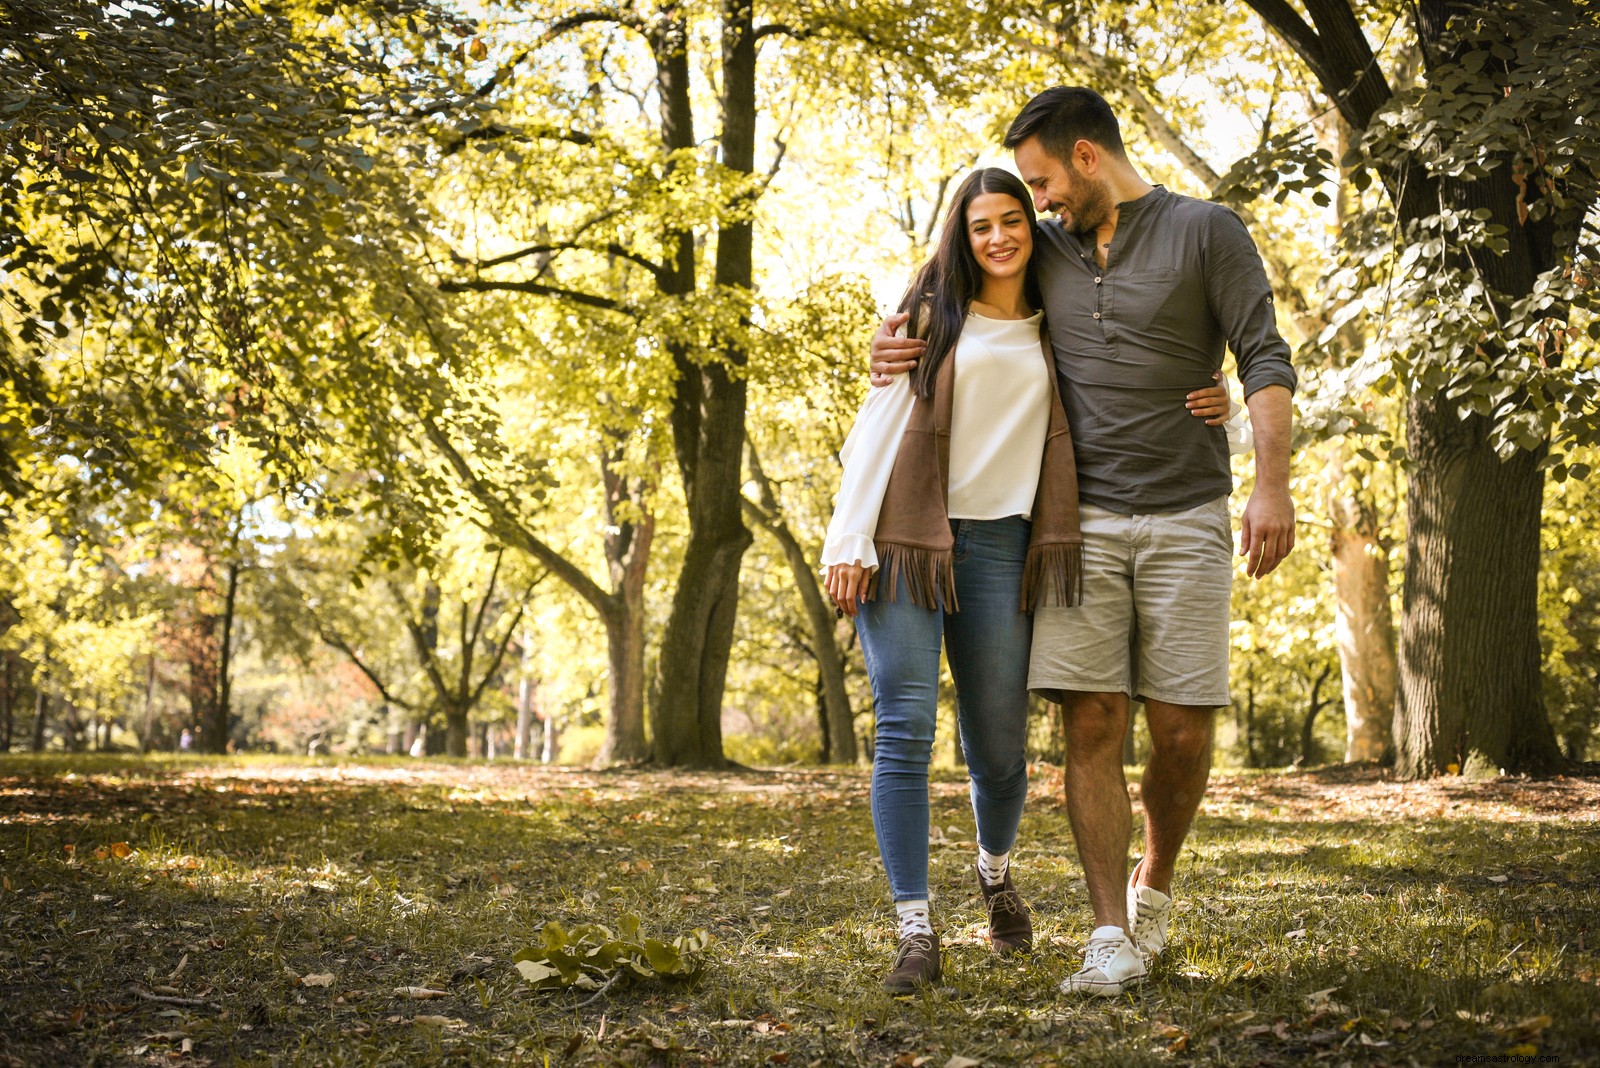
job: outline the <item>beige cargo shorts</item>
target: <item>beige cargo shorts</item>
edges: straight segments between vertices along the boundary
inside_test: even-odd
[[[1084,503],[1080,517],[1084,543],[1084,603],[1073,608],[1043,607],[1035,611],[1029,689],[1050,701],[1062,704],[1065,691],[1122,692],[1140,700],[1151,699],[1187,706],[1218,707],[1230,703],[1228,666],[1231,580],[1233,575],[1232,528],[1226,495],[1193,508],[1169,513],[1124,515]]]

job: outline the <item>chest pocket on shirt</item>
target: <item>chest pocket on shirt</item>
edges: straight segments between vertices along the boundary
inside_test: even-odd
[[[1167,304],[1177,298],[1181,284],[1181,272],[1175,267],[1134,270],[1115,280],[1115,319],[1134,330],[1146,331],[1160,316]]]

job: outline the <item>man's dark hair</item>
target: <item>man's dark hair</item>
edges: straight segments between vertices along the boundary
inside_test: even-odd
[[[1119,124],[1108,102],[1095,91],[1082,87],[1057,86],[1039,93],[1027,103],[1010,126],[1003,143],[1006,148],[1013,149],[1030,138],[1036,137],[1047,154],[1064,164],[1070,161],[1075,144],[1080,140],[1087,140],[1119,157],[1125,155]]]

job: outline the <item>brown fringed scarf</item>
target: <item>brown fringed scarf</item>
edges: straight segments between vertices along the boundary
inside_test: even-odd
[[[946,355],[937,373],[933,399],[916,398],[910,420],[898,447],[880,514],[874,542],[880,563],[869,584],[867,599],[875,599],[881,580],[893,601],[902,575],[912,602],[922,608],[959,610],[954,587],[953,556],[954,540],[948,517],[949,442],[952,421],[955,351]],[[1061,400],[1048,332],[1041,326],[1041,347],[1052,387],[1049,424],[1032,515],[1032,526],[1019,601],[1020,611],[1030,611],[1042,604],[1066,606],[1081,604],[1083,576],[1075,458],[1066,414]]]

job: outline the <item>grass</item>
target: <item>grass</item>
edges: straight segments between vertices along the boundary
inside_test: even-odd
[[[1527,1057],[1562,1064],[1600,1063],[1600,856],[1599,781],[1395,784],[1370,771],[1216,777],[1181,872],[1173,948],[1140,992],[1112,1000],[1066,1001],[1056,986],[1075,967],[1090,920],[1053,769],[1039,769],[1017,856],[1018,885],[1033,907],[1041,946],[1030,960],[1002,963],[988,954],[972,872],[971,818],[961,781],[946,775],[935,786],[934,898],[946,950],[945,985],[916,998],[891,999],[876,988],[893,948],[862,773],[801,771],[685,776],[437,763],[10,756],[0,762],[0,1065],[159,1064],[891,1065],[1446,1064],[1465,1056]],[[656,980],[591,994],[529,991],[510,960],[548,921],[614,924],[630,911],[657,937],[704,928],[717,935],[704,976],[689,984]],[[420,985],[444,996],[419,1002],[395,991]]]

